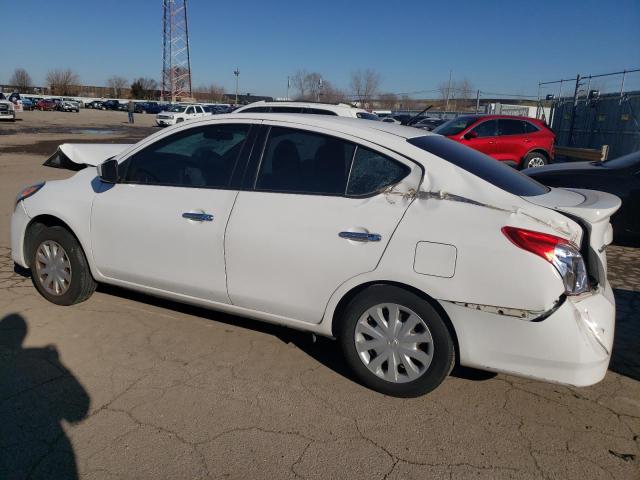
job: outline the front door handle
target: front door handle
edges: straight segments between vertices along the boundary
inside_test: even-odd
[[[362,242],[376,242],[380,241],[383,237],[379,234],[373,233],[359,232],[343,231],[338,234],[340,238],[344,238],[344,239]]]
[[[213,215],[205,213],[185,212],[181,216],[186,219],[201,222],[206,221],[208,222],[213,221]]]

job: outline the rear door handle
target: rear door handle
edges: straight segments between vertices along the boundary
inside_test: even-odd
[[[182,215],[182,217],[187,219],[190,220],[201,222],[205,221],[209,222],[213,221],[213,215],[205,213],[185,212]]]
[[[343,231],[338,234],[340,238],[344,238],[344,239],[362,242],[376,242],[380,241],[383,237],[379,234],[373,233],[359,232]]]

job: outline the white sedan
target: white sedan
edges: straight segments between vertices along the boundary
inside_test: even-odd
[[[44,164],[78,171],[69,179],[37,184],[20,192],[12,218],[12,257],[17,264],[31,269],[34,286],[49,301],[66,306],[88,299],[98,281],[336,338],[357,378],[368,387],[395,396],[416,396],[433,390],[444,380],[455,364],[579,386],[594,384],[604,377],[610,360],[614,331],[615,304],[607,276],[605,248],[613,236],[608,218],[621,206],[617,196],[585,190],[549,189],[513,169],[450,140],[409,127],[324,116],[253,113],[224,115],[187,122],[156,133],[134,145],[64,145]]]

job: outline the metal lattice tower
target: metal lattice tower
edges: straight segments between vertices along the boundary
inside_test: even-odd
[[[163,0],[163,51],[162,90],[162,97],[165,101],[192,98],[192,89],[188,31],[187,14],[187,0]]]

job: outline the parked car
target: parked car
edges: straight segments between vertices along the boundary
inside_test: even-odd
[[[414,122],[412,122],[410,126],[417,128],[420,128],[427,131],[432,131],[439,126],[443,124],[447,121],[443,119],[430,117],[423,117],[425,118],[418,119]]]
[[[627,155],[602,162],[575,162],[561,163],[528,170],[525,173],[543,184],[554,187],[578,188],[595,189],[613,194],[622,199],[622,207],[610,218],[616,243],[637,245],[640,241],[640,150]]]
[[[235,109],[233,113],[253,113],[257,112],[264,113],[299,113],[338,116],[371,120],[381,120],[376,115],[361,109],[343,103],[335,104],[331,104],[307,102],[272,102],[260,101]]]
[[[85,108],[94,109],[101,109],[104,102],[99,100],[95,100],[85,104]]]
[[[337,117],[255,113],[212,116],[171,128],[133,144],[65,144],[44,164],[78,171],[70,178],[33,185],[19,193],[11,221],[12,260],[31,271],[34,284],[43,297],[59,306],[86,301],[99,281],[336,338],[355,376],[370,388],[395,396],[415,396],[431,391],[444,380],[457,359],[462,365],[579,386],[600,382],[609,366],[614,332],[615,304],[606,273],[605,245],[609,242],[609,218],[621,204],[615,196],[597,191],[550,189],[517,171],[449,139],[413,128]]]
[[[157,102],[135,102],[135,112],[144,114],[148,113],[152,114],[156,114],[163,111],[163,106]]]
[[[53,99],[42,99],[38,101],[36,105],[36,109],[43,111],[54,111],[58,109],[58,102],[57,102]]]
[[[23,110],[27,111],[31,111],[35,108],[35,104],[30,98],[26,97],[22,97],[22,102]]]
[[[102,103],[101,108],[103,110],[119,110],[121,105],[119,101],[111,99],[112,100],[107,100]]]
[[[16,117],[15,105],[11,102],[7,100],[0,91],[0,120],[6,120],[15,121]]]
[[[56,108],[60,111],[69,112],[74,112],[79,113],[80,107],[78,102],[71,101],[62,99],[58,104]]]
[[[537,167],[550,163],[554,157],[555,134],[549,129],[543,121],[527,117],[491,115],[464,115],[451,120],[434,129],[433,132],[443,135],[490,156],[495,159],[521,169]]]
[[[182,105],[176,104],[156,115],[156,124],[162,127],[176,124],[188,120],[211,115],[211,113],[205,111],[201,105]]]
[[[226,104],[204,104],[203,106],[204,110],[212,114],[213,115],[230,113],[230,105]]]

